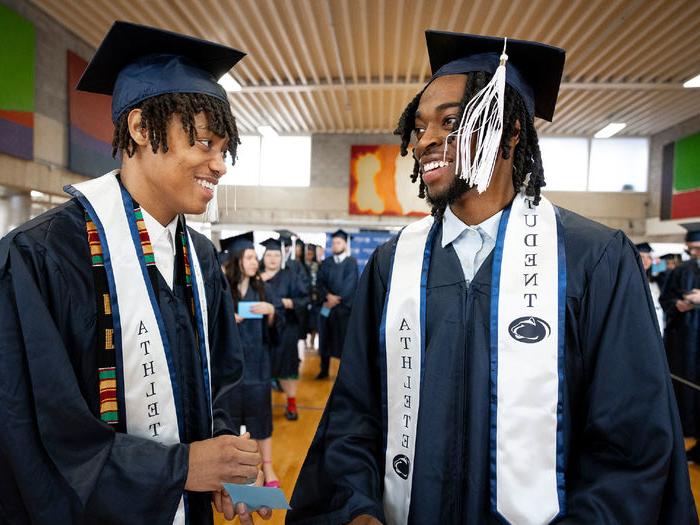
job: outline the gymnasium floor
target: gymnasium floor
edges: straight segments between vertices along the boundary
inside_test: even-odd
[[[284,395],[273,391],[273,462],[283,490],[289,500],[306,453],[321,417],[324,406],[332,387],[332,380],[317,381],[314,379],[319,369],[319,357],[313,354],[307,354],[306,358],[302,361],[299,390],[297,397],[299,420],[295,422],[287,421],[284,417]],[[700,465],[689,464],[690,479],[696,504],[700,503]],[[257,524],[284,525],[285,511],[275,511],[271,520],[267,521],[256,519]],[[215,512],[215,525],[237,524],[239,520],[229,521],[224,520],[222,515]],[[331,379],[337,375],[338,361],[333,359],[331,365]],[[689,448],[693,443],[690,439],[685,444]]]

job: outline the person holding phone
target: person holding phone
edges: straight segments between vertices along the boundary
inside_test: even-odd
[[[272,420],[270,384],[271,378],[271,349],[282,330],[284,319],[281,302],[277,298],[272,288],[261,279],[259,272],[259,264],[254,247],[252,231],[232,239],[230,244],[232,256],[225,266],[225,274],[229,283],[234,304],[234,316],[239,329],[244,355],[244,373],[243,380],[231,395],[231,406],[229,411],[232,421],[228,428],[238,429],[243,425],[252,438],[258,441],[263,461],[263,471],[266,487],[279,487],[279,481],[272,464]]]

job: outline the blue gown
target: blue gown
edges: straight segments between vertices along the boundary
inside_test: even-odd
[[[667,317],[667,322],[664,336],[670,369],[672,373],[696,384],[700,384],[700,307],[682,314],[675,307],[676,301],[683,298],[683,294],[695,288],[700,288],[700,264],[693,259],[684,263],[672,271],[667,278],[660,300]],[[700,437],[700,393],[683,384],[675,383],[674,385],[685,436]]]
[[[183,444],[168,446],[118,432],[100,420],[96,346],[96,298],[83,209],[74,199],[12,231],[0,244],[0,379],[0,522],[22,524],[171,524],[184,488],[188,467],[188,442],[213,437],[190,310],[183,285],[176,282],[172,292],[160,275],[158,299],[172,353],[180,394],[176,400],[185,416]],[[204,277],[208,311],[213,399],[214,435],[234,432],[227,425],[227,397],[234,391],[243,374],[240,340],[233,319],[233,307],[227,283],[221,272],[212,243],[198,232],[190,231]],[[189,524],[212,524],[211,494],[187,492]]]
[[[568,515],[560,523],[697,524],[697,517],[689,483],[682,433],[664,354],[644,274],[634,248],[622,232],[612,230],[562,209],[567,254],[565,438]],[[459,259],[451,245],[441,248],[439,230],[434,241],[427,286],[426,362],[423,371],[409,524],[496,524],[489,505],[489,361],[492,254],[487,258],[468,287],[464,280]],[[338,377],[295,487],[286,523],[324,525],[346,523],[359,514],[371,514],[384,523],[383,506],[384,448],[386,421],[381,374],[383,357],[378,336],[395,239],[375,250],[360,281]]]
[[[264,300],[276,306],[276,313],[272,328],[268,324],[268,316],[261,319],[246,319],[238,324],[244,356],[244,375],[241,388],[237,388],[229,398],[231,403],[227,411],[231,419],[227,424],[237,435],[241,425],[246,425],[246,429],[253,439],[264,439],[270,437],[272,433],[271,382],[271,350],[278,338],[278,333],[283,329],[282,308],[273,288],[264,282],[265,294]],[[242,300],[257,302],[263,300],[251,285]]]
[[[319,292],[319,297],[318,301],[322,304],[325,300],[327,292],[341,296],[342,300],[340,304],[332,308],[328,317],[320,316],[319,335],[319,342],[322,359],[328,359],[332,357],[341,357],[351,311],[358,283],[358,270],[356,258],[348,256],[340,263],[336,263],[333,257],[329,255],[321,264],[317,277],[317,284]]]
[[[279,299],[288,298],[292,300],[295,308],[289,309],[283,308],[284,325],[279,342],[272,348],[272,376],[276,378],[287,379],[298,377],[299,360],[297,343],[300,337],[300,319],[301,313],[306,311],[309,301],[308,294],[305,287],[306,281],[296,270],[288,267],[279,271],[275,276],[266,283],[273,289],[275,294]]]

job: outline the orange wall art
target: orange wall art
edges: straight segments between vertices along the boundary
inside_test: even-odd
[[[349,213],[361,215],[424,216],[428,211],[426,203],[418,197],[418,183],[412,184],[410,178],[414,163],[411,154],[401,158],[399,145],[388,145],[352,145],[351,150],[349,196]]]

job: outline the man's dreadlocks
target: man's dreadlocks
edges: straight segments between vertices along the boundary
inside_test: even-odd
[[[198,113],[203,112],[207,113],[209,130],[221,137],[228,137],[228,151],[235,163],[237,146],[240,142],[236,122],[228,105],[222,101],[209,95],[194,93],[167,93],[146,99],[138,105],[125,110],[116,121],[112,145],[113,149],[112,154],[116,159],[116,154],[123,149],[130,158],[136,153],[137,145],[129,133],[128,124],[128,114],[133,109],[141,109],[141,127],[147,131],[152,149],[155,154],[161,147],[164,153],[168,151],[167,134],[167,125],[174,114],[178,114],[181,118],[183,130],[188,134],[191,147],[195,144],[196,132],[194,119]]]
[[[503,129],[500,147],[503,159],[509,159],[511,154],[510,140],[515,134],[515,122],[520,121],[519,140],[514,149],[513,169],[512,180],[515,191],[519,193],[529,173],[526,194],[534,198],[534,203],[538,205],[540,198],[540,190],[545,184],[537,133],[534,126],[533,117],[529,115],[521,97],[510,85],[506,84],[504,103]],[[423,91],[420,91],[411,101],[402,113],[394,133],[401,137],[401,156],[408,155],[408,149],[415,126],[415,116]],[[454,129],[459,126],[459,122],[467,104],[491,80],[491,75],[483,72],[477,72],[469,75],[459,112],[460,116]],[[410,180],[415,183],[420,177],[420,163],[416,158]],[[419,198],[426,198],[426,186],[421,178],[419,189]],[[432,208],[433,215],[441,215],[445,210]]]

